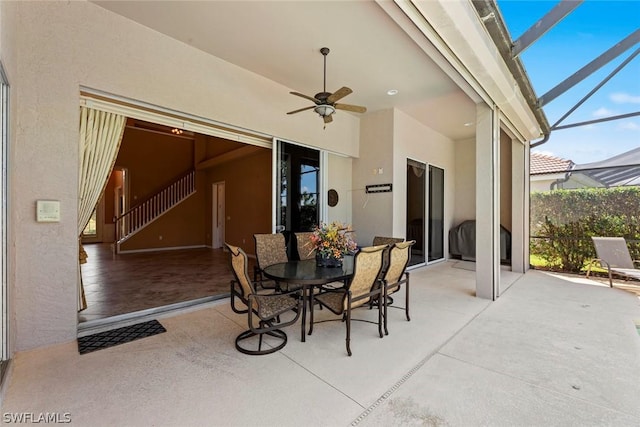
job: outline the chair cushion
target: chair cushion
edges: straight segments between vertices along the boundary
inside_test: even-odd
[[[343,312],[343,302],[346,295],[344,291],[336,292],[330,291],[319,294],[314,298],[319,301],[328,308],[335,313],[339,314]]]
[[[258,304],[258,316],[263,319],[271,319],[284,312],[292,309],[296,307],[298,303],[296,298],[294,298],[288,295],[276,294],[271,294],[269,295],[255,295],[255,298]]]

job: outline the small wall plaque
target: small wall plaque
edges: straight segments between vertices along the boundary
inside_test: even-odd
[[[334,189],[330,189],[328,192],[328,205],[331,207],[335,207],[338,203],[339,199],[338,192]]]
[[[387,192],[391,192],[392,190],[392,185],[393,184],[389,183],[387,184],[367,185],[366,188],[366,193],[374,193]]]
[[[60,202],[55,200],[38,200],[36,207],[36,218],[37,222],[60,222]]]

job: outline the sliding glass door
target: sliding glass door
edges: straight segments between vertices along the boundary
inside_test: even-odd
[[[274,217],[276,232],[283,232],[289,242],[293,232],[311,231],[320,222],[320,189],[321,185],[320,164],[320,151],[315,149],[276,140],[276,150],[274,154],[275,182],[275,191],[276,196]],[[290,249],[296,245],[289,245]]]
[[[425,264],[425,249],[424,245],[425,229],[425,212],[426,164],[411,159],[407,159],[407,168],[406,173],[407,183],[406,206],[406,239],[416,241],[412,248],[412,256],[409,265]]]
[[[406,174],[407,180],[406,211],[407,215],[406,220],[407,228],[406,232],[407,240],[415,240],[416,242],[412,249],[412,256],[409,265],[417,265],[444,259],[444,170],[440,168],[407,158],[407,167]]]
[[[428,222],[429,226],[428,231],[428,262],[444,259],[444,170],[435,166],[429,165],[429,185]]]

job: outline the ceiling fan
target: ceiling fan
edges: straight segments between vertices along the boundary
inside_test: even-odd
[[[351,89],[347,87],[343,87],[332,93],[326,92],[326,60],[327,56],[330,51],[328,47],[324,47],[319,50],[324,57],[324,78],[323,91],[316,94],[312,97],[298,92],[289,92],[292,94],[314,102],[315,105],[288,112],[287,114],[293,114],[312,109],[322,117],[325,124],[333,122],[332,115],[337,109],[342,110],[360,113],[366,112],[366,107],[335,102],[352,93]]]

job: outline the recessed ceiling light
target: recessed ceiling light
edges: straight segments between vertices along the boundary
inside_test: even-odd
[[[465,125],[463,126],[467,127],[471,126],[475,123],[471,122],[467,122],[463,124]]]
[[[395,89],[391,89],[387,91],[387,94],[391,96],[396,95],[398,92],[399,91]]]

